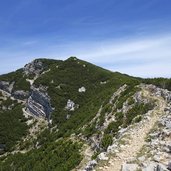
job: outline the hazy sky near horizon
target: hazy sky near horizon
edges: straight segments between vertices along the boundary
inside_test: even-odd
[[[117,71],[135,76],[146,77],[171,77],[171,0],[81,0],[1,0],[0,11],[0,74],[6,73],[22,67],[27,63],[36,58],[44,58],[65,59],[71,56],[76,56],[81,59],[88,61],[113,71]]]

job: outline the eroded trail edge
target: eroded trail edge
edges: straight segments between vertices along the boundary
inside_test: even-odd
[[[116,149],[116,153],[111,155],[108,161],[105,165],[96,167],[96,170],[107,171],[120,171],[122,167],[123,164],[130,161],[135,157],[136,157],[138,153],[142,148],[145,144],[145,139],[150,131],[154,126],[155,124],[161,117],[164,113],[164,109],[166,108],[167,104],[166,100],[163,97],[155,95],[146,88],[143,88],[142,92],[144,96],[156,102],[156,107],[152,110],[148,112],[143,120],[139,123],[135,124],[129,129],[127,131],[124,135],[120,140],[120,142],[123,142],[123,145],[120,145],[120,149],[117,151]]]

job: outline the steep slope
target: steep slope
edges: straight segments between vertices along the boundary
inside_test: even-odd
[[[143,88],[143,96],[147,97],[147,98],[152,100],[156,102],[156,107],[147,114],[146,117],[149,117],[138,124],[133,125],[130,129],[126,130],[122,136],[120,137],[120,141],[124,142],[122,146],[119,146],[121,147],[116,149],[119,150],[115,155],[110,158],[106,167],[101,167],[97,170],[112,171],[119,171],[122,165],[122,170],[137,170],[141,168],[137,165],[136,158],[138,154],[146,143],[146,138],[148,134],[155,125],[158,120],[164,115],[164,111],[167,106],[167,101],[161,97],[154,94],[150,91],[148,86],[144,87]],[[129,164],[130,161],[136,163],[134,164]],[[125,163],[129,162],[128,163],[128,164]]]
[[[39,60],[35,60],[32,64],[33,65],[34,63],[34,67],[28,67],[28,65],[23,68],[11,73],[3,75],[0,76],[0,109],[1,109],[0,113],[1,117],[0,124],[1,129],[0,130],[0,143],[4,148],[0,150],[5,152],[9,151],[14,150],[14,147],[22,137],[26,135],[30,126],[27,123],[28,118],[26,118],[23,114],[22,108],[24,108],[29,97],[32,89],[29,81],[27,80],[38,76],[41,73],[35,72],[38,61]],[[41,59],[41,64],[42,70],[48,68],[50,64],[54,62],[54,60],[49,60]],[[30,74],[28,74],[29,69],[30,70]],[[40,65],[39,68],[40,70]]]
[[[135,79],[122,75],[118,73],[113,73],[93,65],[84,61],[79,60],[76,58],[72,57],[62,63],[58,66],[54,65],[50,68],[48,73],[44,74],[38,78],[35,82],[35,86],[43,85],[44,87],[48,87],[47,91],[51,99],[52,105],[54,109],[52,116],[52,121],[53,125],[57,124],[60,129],[59,135],[69,134],[72,132],[74,133],[76,129],[88,122],[92,119],[102,103],[109,98],[112,93],[123,84],[127,82],[135,85],[138,81]],[[82,88],[85,91],[81,91]]]
[[[126,75],[109,71],[84,61],[80,60],[75,57],[71,57],[64,61],[44,59],[37,59],[27,65],[23,68],[11,73],[0,76],[0,114],[1,118],[0,123],[0,167],[2,171],[11,170],[31,170],[35,171],[40,170],[42,171],[51,170],[67,171],[72,170],[91,170],[95,168],[100,168],[101,162],[109,159],[109,155],[113,155],[113,151],[117,150],[115,142],[122,143],[121,134],[127,130],[129,132],[131,126],[137,123],[141,123],[145,118],[149,110],[155,113],[160,106],[155,100],[159,101],[157,96],[151,94],[153,90],[140,83],[148,81]],[[144,138],[149,129],[146,129],[140,137],[141,143],[138,149],[142,146]],[[151,123],[151,127],[158,117],[157,113],[153,119],[147,124]],[[138,141],[138,139],[130,144],[130,150]],[[107,168],[111,168],[109,164],[116,158],[111,157]],[[118,168],[123,164],[121,161],[116,161]],[[162,89],[162,93],[167,91]],[[166,94],[170,93],[168,90]]]
[[[107,104],[110,97],[119,87],[126,83],[132,87],[134,87],[139,81],[134,78],[118,73],[114,73],[73,57],[72,57],[64,61],[42,59],[38,59],[28,64],[23,68],[11,73],[0,76],[0,87],[2,94],[2,110],[1,112],[4,118],[0,122],[2,124],[1,137],[7,137],[0,139],[2,157],[1,160],[6,160],[0,164],[2,170],[7,170],[10,168],[17,169],[30,170],[29,165],[31,165],[33,170],[37,170],[37,167],[43,169],[44,164],[40,164],[42,160],[40,156],[44,153],[45,147],[51,148],[51,152],[55,151],[59,153],[57,149],[60,148],[64,150],[63,155],[63,161],[62,157],[51,153],[51,157],[61,161],[61,166],[53,161],[49,164],[49,168],[58,169],[62,167],[62,170],[69,170],[79,164],[82,158],[79,152],[86,143],[88,146],[91,144],[87,138],[92,134],[93,135],[95,130],[86,130],[87,124],[95,117],[98,112],[98,110]],[[32,164],[29,162],[34,162],[31,159],[28,161],[27,157],[33,158],[37,160],[38,164]],[[20,109],[20,113],[12,109],[11,112],[11,106],[16,106]],[[46,162],[51,161],[47,155],[42,156]],[[10,132],[12,125],[18,130],[15,132]],[[12,121],[10,127],[6,123],[8,119]],[[21,164],[20,157],[23,161],[27,161],[25,165]],[[69,144],[61,148],[59,144]],[[9,138],[12,143],[8,148],[8,144]],[[66,158],[70,164],[66,167]],[[71,157],[71,151],[76,155]],[[41,122],[44,117],[46,123]],[[101,116],[101,123],[103,119],[105,116]],[[13,160],[13,166],[10,165]],[[11,134],[14,136],[11,139]],[[58,143],[55,141],[61,141]],[[71,150],[67,150],[69,147]]]

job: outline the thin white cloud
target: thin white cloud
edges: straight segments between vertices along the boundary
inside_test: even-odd
[[[156,37],[140,38],[135,38],[133,39],[116,41],[100,42],[95,43],[89,42],[85,44],[81,43],[74,49],[72,45],[72,50],[67,52],[73,52],[71,53],[83,59],[94,63],[102,66],[109,69],[129,74],[134,76],[151,77],[157,77],[161,76],[166,77],[171,77],[171,49],[170,51],[171,43],[171,35],[169,34],[167,35],[161,35]],[[65,53],[60,55],[65,56]]]
[[[97,41],[83,42],[72,42],[52,44],[46,45],[49,43],[42,45],[34,41],[26,42],[25,45],[33,45],[34,48],[32,49],[27,48],[27,46],[21,48],[15,49],[10,50],[10,48],[4,51],[1,48],[0,57],[4,59],[0,60],[6,62],[6,67],[13,70],[22,67],[24,64],[37,57],[41,57],[61,59],[65,59],[70,56],[74,56],[101,66],[108,69],[121,72],[135,76],[148,77],[157,77],[161,76],[166,77],[171,77],[171,49],[170,51],[171,43],[171,34],[166,34],[168,35],[150,36],[145,38],[143,37],[136,37],[131,39],[125,38],[118,40]],[[1,73],[7,69],[1,67]],[[19,61],[14,68],[15,61]],[[7,61],[13,61],[9,67],[7,66],[11,63]],[[5,59],[5,57],[9,59]]]
[[[106,68],[115,71],[121,72],[135,76],[146,77],[171,77],[171,49],[170,51],[171,43],[171,34],[166,35],[162,35],[154,37],[142,38],[143,37],[138,38],[130,39],[125,40],[125,39],[120,40],[95,42],[82,42],[64,46],[61,48],[65,51],[59,51],[58,56],[61,56],[65,58],[72,55],[78,56],[80,58],[89,61]],[[56,56],[56,52],[53,53],[52,56]]]
[[[144,64],[137,64],[136,66],[130,67],[132,66],[118,67],[109,68],[111,67],[107,68],[112,71],[116,71],[118,70],[122,73],[129,73],[129,74],[134,76],[146,78],[161,77],[169,77],[167,78],[171,77],[171,68],[170,63],[164,62],[161,63],[161,61],[159,62],[150,63]]]
[[[98,60],[102,61],[103,60],[103,56],[105,61],[108,59],[114,61],[126,59],[133,59],[138,60],[138,59],[143,57],[147,59],[150,59],[159,57],[163,56],[163,57],[171,55],[170,47],[171,45],[171,34],[166,36],[138,39],[128,40],[123,40],[118,42],[116,41],[104,42],[98,43],[95,45],[91,45],[91,42],[88,46],[92,47],[90,51],[90,49],[86,52],[82,52],[80,55],[85,58],[92,60]]]

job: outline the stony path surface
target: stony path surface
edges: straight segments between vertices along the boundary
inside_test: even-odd
[[[87,162],[91,160],[91,156],[93,155],[93,152],[90,146],[86,144],[83,146],[85,146],[83,151],[82,154],[84,157],[80,164],[74,169],[71,171],[83,171],[87,163]]]
[[[134,127],[129,130],[128,131],[129,138],[129,142],[127,145],[123,146],[121,151],[117,153],[115,157],[114,156],[109,159],[108,164],[105,165],[107,166],[100,167],[96,170],[105,171],[120,171],[121,169],[122,164],[123,164],[131,158],[136,156],[145,143],[145,140],[146,136],[153,127],[156,122],[161,116],[164,112],[164,108],[166,107],[166,103],[164,99],[161,97],[157,97],[152,95],[149,91],[145,90],[144,90],[143,94],[147,97],[157,101],[156,102],[157,106],[150,112],[149,119],[146,119],[138,125],[138,124]]]

